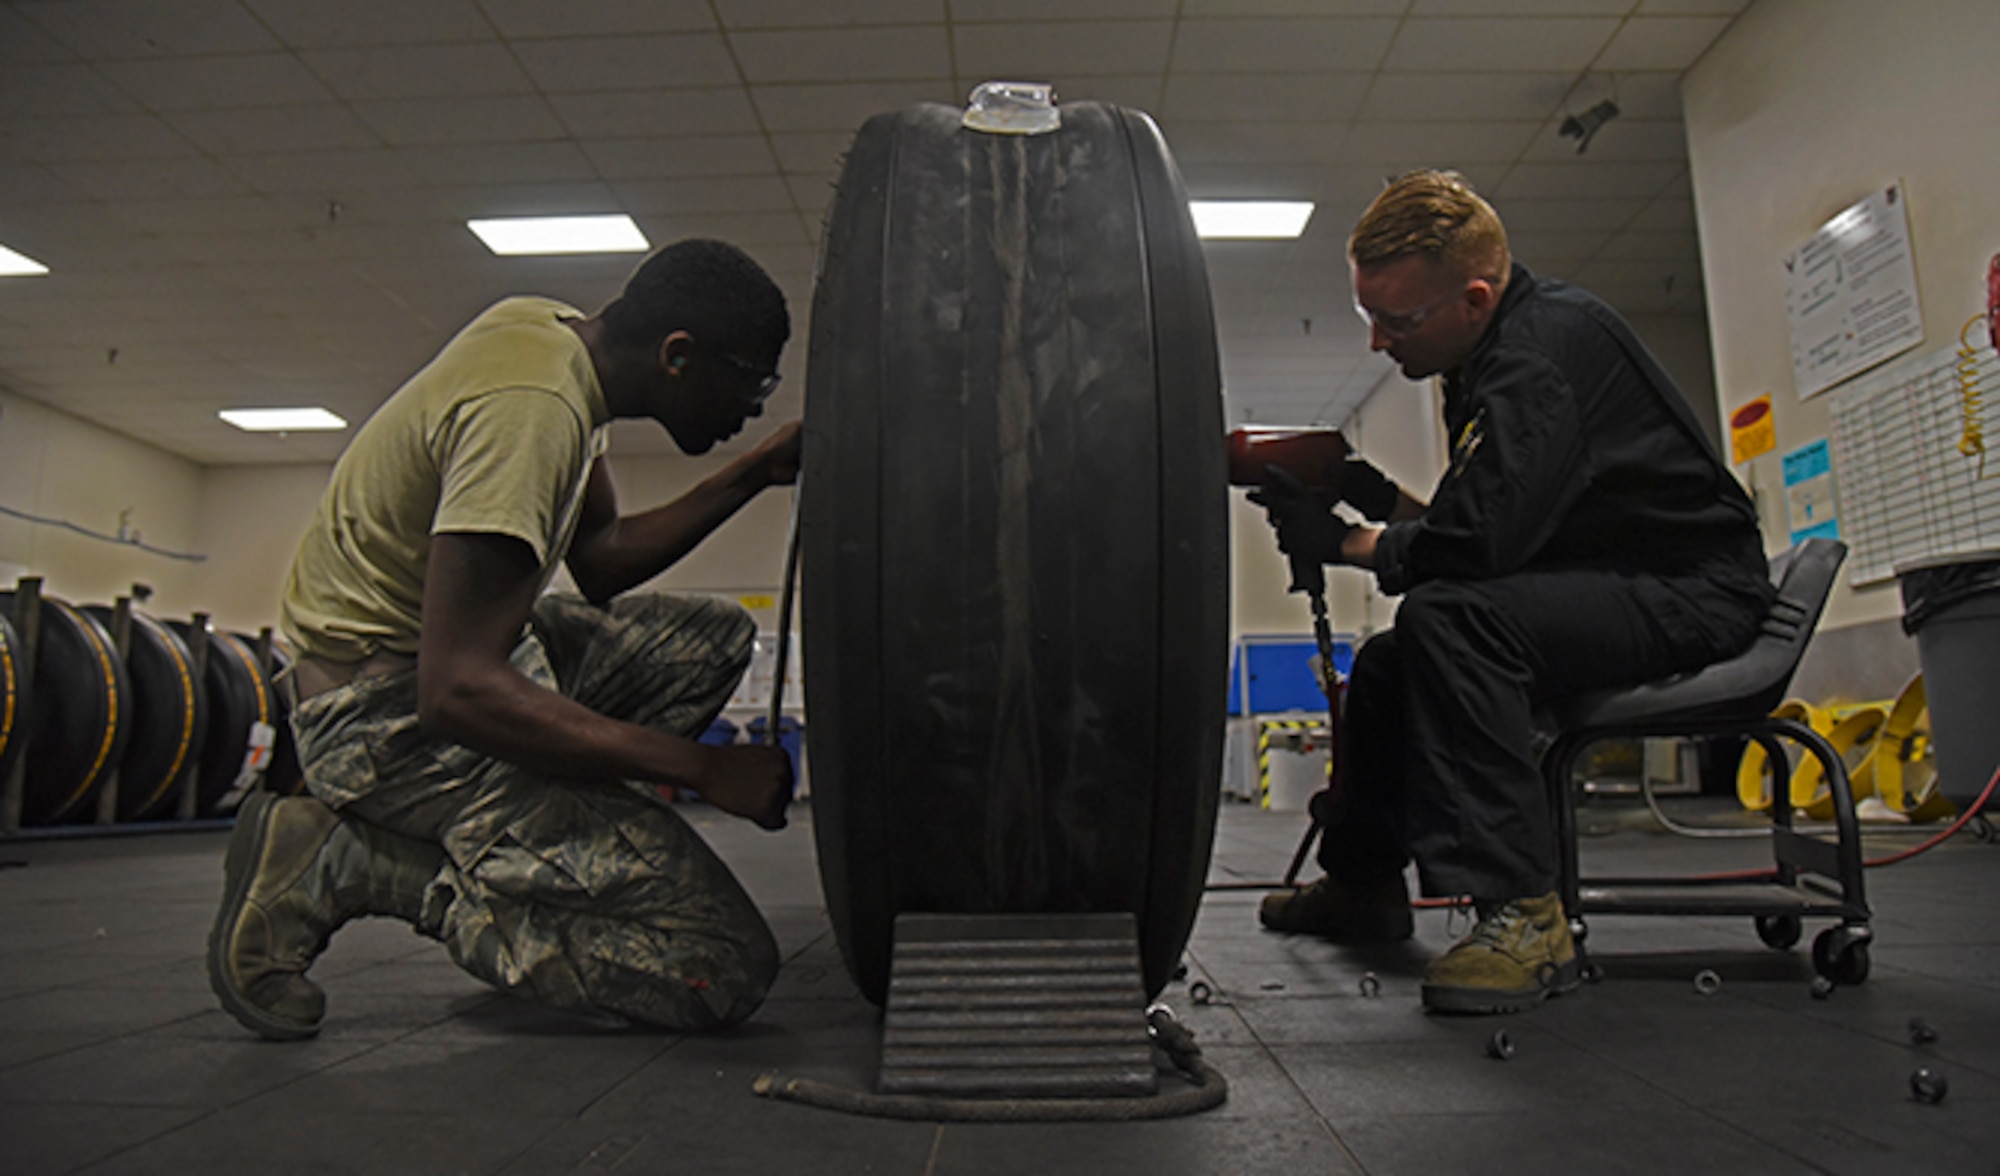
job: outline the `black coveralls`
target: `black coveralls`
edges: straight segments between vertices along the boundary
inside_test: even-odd
[[[1753,506],[1706,439],[1680,392],[1619,316],[1593,295],[1515,265],[1494,319],[1464,364],[1444,382],[1451,462],[1422,518],[1387,526],[1375,551],[1375,570],[1383,592],[1404,595],[1395,626],[1360,649],[1348,687],[1338,788],[1320,851],[1320,863],[1337,879],[1359,885],[1394,877],[1414,856],[1425,894],[1500,899],[1547,894],[1555,885],[1555,836],[1534,753],[1533,710],[1540,702],[1589,689],[1634,684],[1722,659],[1748,646],[1772,594]]]

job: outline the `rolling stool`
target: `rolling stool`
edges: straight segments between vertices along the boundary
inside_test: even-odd
[[[1558,887],[1581,955],[1587,932],[1585,916],[1593,914],[1736,915],[1751,917],[1762,942],[1781,951],[1799,942],[1805,916],[1839,919],[1815,938],[1811,956],[1816,973],[1835,984],[1858,985],[1869,975],[1870,914],[1865,900],[1860,832],[1845,762],[1828,741],[1801,721],[1770,716],[1785,695],[1847,551],[1837,540],[1808,539],[1771,561],[1778,591],[1759,635],[1747,650],[1732,659],[1639,687],[1577,695],[1550,708],[1559,733],[1540,759],[1543,777],[1557,825],[1559,860]],[[1573,770],[1583,750],[1602,739],[1643,737],[1752,738],[1765,750],[1771,779],[1771,835],[1776,867],[1766,881],[1691,877],[1580,877]],[[1836,836],[1832,841],[1794,831],[1787,787],[1790,764],[1778,736],[1795,741],[1821,762],[1834,805]]]

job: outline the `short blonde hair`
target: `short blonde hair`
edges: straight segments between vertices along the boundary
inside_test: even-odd
[[[1512,265],[1505,229],[1493,208],[1457,172],[1420,169],[1395,178],[1374,200],[1358,222],[1348,241],[1348,257],[1354,265],[1368,265],[1408,255],[1426,256],[1447,265],[1466,278],[1482,278],[1504,286]]]

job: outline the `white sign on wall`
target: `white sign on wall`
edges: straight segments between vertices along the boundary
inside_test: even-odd
[[[1899,181],[1878,191],[1830,219],[1808,242],[1783,258],[1797,394],[1805,399],[1920,343],[1924,337],[1905,202]]]

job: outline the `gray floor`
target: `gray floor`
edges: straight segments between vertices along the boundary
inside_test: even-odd
[[[1226,1105],[1193,1118],[1138,1124],[938,1125],[857,1118],[753,1097],[752,1080],[771,1070],[865,1086],[872,1077],[879,1021],[848,985],[820,905],[807,813],[776,837],[693,806],[685,810],[737,868],[776,926],[789,960],[776,992],[754,1023],[725,1038],[685,1038],[584,1026],[495,995],[455,970],[439,947],[379,919],[347,927],[313,973],[331,996],[324,1034],[305,1044],[258,1043],[214,1006],[200,954],[220,882],[222,833],[1,844],[0,924],[0,1170],[15,1176],[56,1172],[453,1173],[633,1172],[1134,1173],[1998,1173],[2000,1155],[2000,848],[1962,835],[1920,859],[1869,875],[1878,937],[1868,984],[1813,1000],[1806,957],[1765,950],[1742,920],[1598,919],[1591,938],[1608,978],[1528,1015],[1483,1021],[1425,1016],[1416,1003],[1421,963],[1459,930],[1442,911],[1421,914],[1417,943],[1368,954],[1258,930],[1252,892],[1213,892],[1189,946],[1190,975],[1218,992],[1202,1006],[1178,983],[1164,993],[1231,1083]],[[1591,837],[1587,863],[1684,871],[1763,864],[1755,845],[1689,841],[1635,828]],[[1282,873],[1300,818],[1229,806],[1220,825],[1214,880],[1266,879]],[[1942,1105],[1914,1102],[1907,1082],[1919,1065],[1941,1072],[1951,1085]],[[1503,1025],[1517,1047],[1512,1061],[1489,1058],[1488,1037]],[[1920,1015],[1940,1031],[1935,1045],[1913,1045],[1907,1024]],[[1720,991],[1702,996],[1691,981],[1705,967],[1723,977]],[[1379,997],[1360,994],[1365,972],[1381,978]],[[1911,841],[1880,837],[1871,854]]]

